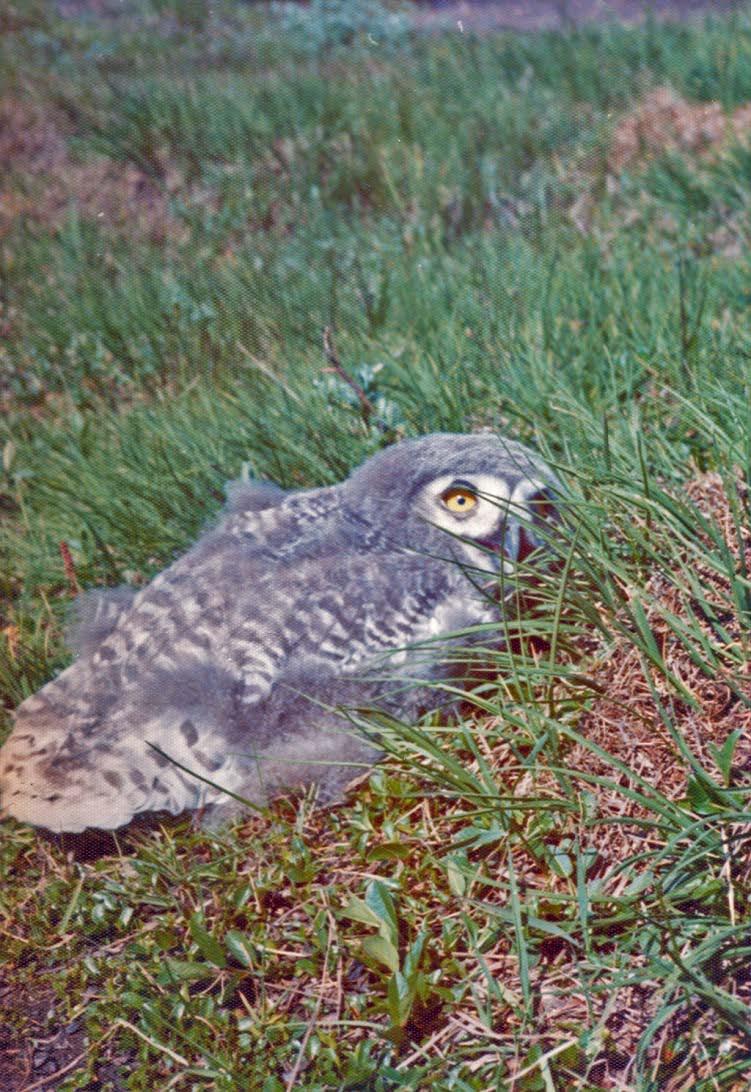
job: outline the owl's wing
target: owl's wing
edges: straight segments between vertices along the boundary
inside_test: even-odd
[[[12,732],[0,752],[0,804],[5,815],[56,831],[80,831],[90,827],[112,830],[127,823],[136,813],[165,810],[175,814],[202,806],[211,790],[209,784],[224,764],[227,734],[234,717],[235,696],[243,681],[223,651],[223,610],[211,603],[202,611],[193,599],[186,601],[168,584],[137,598],[96,652],[79,659],[19,707]],[[197,597],[210,594],[198,587]]]
[[[94,653],[114,629],[118,621],[132,604],[138,589],[125,585],[112,588],[99,588],[91,589],[78,596],[73,605],[66,629],[66,644],[78,656],[86,656]],[[224,517],[262,511],[277,506],[289,494],[274,483],[260,480],[242,481],[229,481],[225,487],[227,500],[222,513]]]
[[[240,702],[253,709],[266,699],[273,688],[294,676],[301,690],[307,682],[317,694],[335,677],[361,682],[372,696],[376,678],[385,683],[390,677],[424,679],[436,666],[441,654],[440,641],[449,635],[497,617],[497,605],[468,580],[465,569],[442,560],[414,553],[386,552],[333,554],[323,575],[320,558],[308,564],[290,565],[282,575],[285,597],[268,596],[275,623],[273,642],[260,649],[251,632],[241,627],[231,633],[228,652],[242,680]],[[271,662],[274,647],[281,653]],[[301,679],[301,663],[306,667]]]
[[[80,659],[19,708],[14,729],[0,753],[0,801],[6,814],[57,831],[120,827],[139,812],[166,810],[174,814],[217,800],[222,794],[211,784],[237,791],[247,780],[247,754],[273,753],[280,733],[288,741],[309,732],[312,707],[296,700],[302,692],[324,700],[332,694],[360,694],[358,677],[391,652],[387,672],[403,663],[409,643],[426,640],[468,620],[454,607],[468,598],[458,594],[452,567],[408,555],[363,556],[354,552],[276,564],[243,565],[234,548],[208,539],[137,595],[96,652]],[[377,696],[372,687],[364,692],[365,701]],[[352,679],[349,691],[339,684]]]

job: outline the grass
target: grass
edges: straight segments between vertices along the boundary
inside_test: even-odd
[[[331,326],[339,355],[396,435],[495,426],[537,446],[558,468],[569,493],[558,566],[540,578],[531,610],[508,619],[506,648],[489,632],[484,660],[493,668],[458,724],[381,725],[394,755],[339,808],[321,813],[302,797],[214,836],[177,824],[84,852],[7,823],[0,840],[3,1088],[214,1088],[741,1089],[749,1084],[749,582],[749,146],[741,136],[711,145],[650,147],[614,172],[612,142],[652,89],[669,85],[685,108],[717,101],[729,118],[751,99],[751,19],[746,12],[687,25],[593,26],[564,33],[419,36],[372,9],[372,38],[335,20],[320,34],[253,5],[154,0],[56,15],[48,4],[17,0],[0,18],[0,157],[10,163],[0,210],[0,686],[6,715],[67,661],[61,628],[76,585],[143,583],[188,545],[222,504],[225,481],[249,472],[294,487],[337,481],[385,439],[327,367],[321,332]]]

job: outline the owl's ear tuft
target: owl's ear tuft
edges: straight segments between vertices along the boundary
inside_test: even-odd
[[[244,512],[258,511],[274,507],[281,503],[287,494],[285,490],[271,482],[256,480],[248,481],[236,480],[226,483],[225,490],[227,499],[223,511],[224,515],[232,515]]]

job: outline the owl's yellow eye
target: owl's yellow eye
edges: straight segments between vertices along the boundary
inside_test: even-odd
[[[449,511],[460,514],[467,513],[475,507],[477,503],[477,497],[472,491],[466,488],[454,486],[443,493],[441,498],[445,506]]]

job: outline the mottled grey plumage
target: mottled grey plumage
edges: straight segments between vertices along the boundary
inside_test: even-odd
[[[435,702],[435,692],[423,683],[444,677],[448,634],[498,618],[497,602],[481,586],[491,572],[529,552],[553,476],[542,461],[521,445],[486,434],[437,434],[397,444],[375,455],[338,486],[289,493],[256,483],[234,485],[224,518],[189,551],[138,593],[128,588],[84,597],[72,643],[79,656],[69,668],[20,706],[13,731],[0,753],[0,801],[6,814],[56,831],[119,827],[141,812],[165,809],[173,813],[210,804],[223,817],[237,806],[216,785],[260,804],[284,786],[318,781],[321,799],[334,800],[347,782],[380,757],[376,742],[353,730],[340,708],[376,706],[408,719]]]

